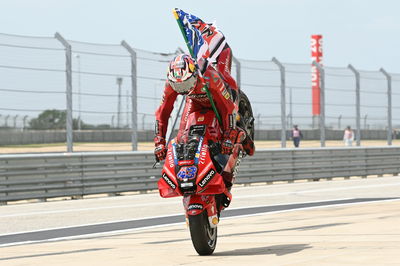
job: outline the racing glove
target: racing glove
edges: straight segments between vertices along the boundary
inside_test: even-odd
[[[165,159],[167,153],[166,142],[164,138],[160,136],[156,136],[154,139],[155,146],[154,153],[157,161],[161,161]]]
[[[239,132],[237,129],[231,129],[227,131],[226,130],[224,134],[223,139],[221,146],[221,153],[224,154],[228,154],[226,155],[232,154],[233,149]]]

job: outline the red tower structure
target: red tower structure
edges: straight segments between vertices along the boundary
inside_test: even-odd
[[[312,107],[313,123],[315,126],[317,120],[315,119],[320,116],[321,112],[320,99],[320,75],[319,71],[316,66],[312,65],[312,78],[311,76],[312,84]],[[312,61],[315,61],[322,65],[322,59],[323,55],[322,48],[322,35],[311,35],[311,57]]]

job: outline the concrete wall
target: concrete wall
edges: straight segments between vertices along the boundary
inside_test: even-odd
[[[61,143],[66,142],[66,135],[65,131],[20,131],[2,130],[0,133],[0,145],[40,144],[45,143]],[[131,142],[131,132],[127,130],[87,130],[83,131],[74,131],[74,142]],[[255,132],[255,140],[280,140],[280,130],[261,130]],[[362,130],[361,133],[362,139],[366,140],[373,139],[387,139],[387,132],[383,130]],[[138,131],[138,140],[141,142],[149,142],[153,141],[154,133],[151,129],[147,131]],[[326,140],[342,140],[343,136],[343,131],[339,130],[326,130]],[[303,136],[305,140],[319,140],[320,136],[319,130],[302,130]],[[288,131],[286,136],[290,136],[290,132]]]
[[[57,131],[12,131],[0,131],[0,145],[8,145],[31,144],[54,143],[61,143],[66,142],[66,132],[61,130]],[[123,130],[86,130],[84,131],[74,131],[73,138],[74,142],[131,142],[131,131]],[[154,137],[154,131],[138,131],[138,137],[139,141],[152,141]]]

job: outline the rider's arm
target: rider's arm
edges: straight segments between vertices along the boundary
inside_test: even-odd
[[[160,137],[165,138],[166,132],[167,132],[168,122],[169,118],[174,106],[174,103],[178,95],[178,93],[174,91],[167,81],[166,83],[160,106],[158,108],[155,113],[156,122],[155,129],[155,135]]]

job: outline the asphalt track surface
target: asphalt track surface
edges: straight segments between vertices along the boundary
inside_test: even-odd
[[[120,231],[124,230],[145,228],[153,226],[157,226],[174,224],[182,222],[183,218],[182,214],[177,215],[167,216],[162,217],[142,219],[128,221],[108,223],[73,227],[67,228],[48,230],[0,236],[0,246],[29,243],[78,236]],[[284,211],[316,207],[328,206],[346,204],[368,202],[394,200],[399,198],[360,198],[356,199],[338,200],[307,203],[289,204],[274,206],[264,206],[227,210],[223,213],[222,218],[251,215],[264,213]]]
[[[219,227],[219,242],[213,256],[197,256],[191,244],[189,231],[185,228],[180,199],[160,199],[157,194],[139,195],[82,200],[0,206],[0,265],[153,265],[157,264],[172,265],[219,265],[227,263],[234,265],[400,265],[400,177],[384,177],[378,178],[358,179],[242,187],[234,187],[234,200],[231,207],[224,211]]]

